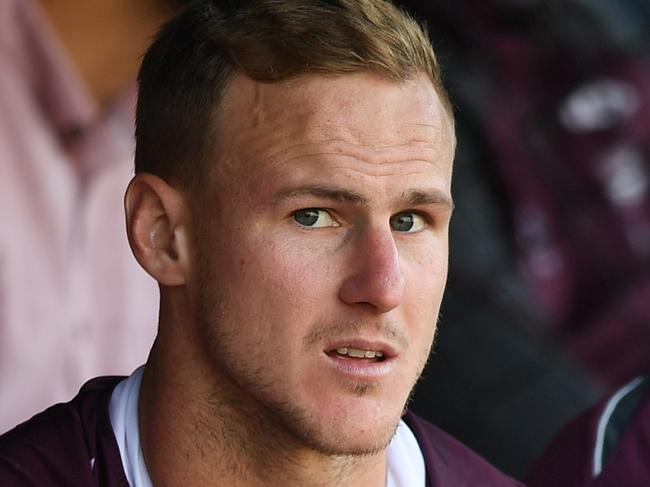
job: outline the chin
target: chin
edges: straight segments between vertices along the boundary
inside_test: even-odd
[[[323,454],[334,456],[371,456],[380,453],[385,450],[396,432],[398,421],[378,429],[376,423],[372,429],[361,433],[348,431],[335,433],[331,430],[319,435],[317,434],[303,439],[310,448]]]
[[[299,434],[303,442],[316,451],[331,455],[360,456],[378,454],[386,448],[395,434],[402,412],[402,408],[377,404],[373,401],[365,404],[363,399],[356,399],[361,403],[354,407],[349,399],[346,404],[330,405],[331,409],[321,410],[317,417],[312,416],[312,420],[303,422],[301,430],[293,432]]]

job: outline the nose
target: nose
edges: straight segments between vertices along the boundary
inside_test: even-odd
[[[365,304],[370,305],[378,311],[384,313],[389,311],[400,305],[403,299],[405,283],[400,264],[399,256],[393,234],[390,230],[369,232],[363,235],[359,235],[355,243],[355,249],[347,277],[342,284],[339,293],[340,299],[348,305]]]

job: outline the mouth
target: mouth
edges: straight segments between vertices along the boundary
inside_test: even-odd
[[[342,339],[328,345],[324,351],[324,355],[327,359],[327,364],[344,377],[357,383],[364,382],[368,383],[386,379],[397,368],[399,352],[386,341],[375,341],[360,339]]]
[[[327,355],[334,358],[338,358],[346,360],[360,361],[373,363],[386,361],[386,355],[384,351],[380,350],[365,349],[348,346],[344,346],[333,349],[326,352]]]

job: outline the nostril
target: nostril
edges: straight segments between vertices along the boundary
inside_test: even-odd
[[[339,292],[339,298],[348,305],[365,303],[382,312],[387,312],[401,304],[403,297],[405,282],[404,278],[400,275],[392,277],[372,275],[369,273],[365,275],[359,274],[351,277],[344,282]]]

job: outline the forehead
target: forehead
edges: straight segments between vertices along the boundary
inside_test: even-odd
[[[320,131],[324,134],[344,132],[346,128],[358,130],[350,135],[373,142],[374,135],[382,135],[390,128],[397,129],[395,140],[403,140],[405,128],[411,129],[413,136],[435,137],[440,134],[443,120],[448,121],[433,85],[425,75],[419,75],[410,80],[396,81],[368,73],[356,73],[337,77],[327,77],[319,75],[305,75],[279,83],[260,83],[240,74],[230,83],[225,95],[221,111],[228,135],[242,135],[248,137],[263,134],[266,128],[289,122],[314,132],[308,134],[317,138]],[[383,139],[376,142],[391,142]],[[341,126],[342,118],[346,123]]]
[[[451,171],[454,141],[453,128],[431,81],[425,75],[415,76],[411,80],[395,81],[373,74],[359,73],[335,77],[327,77],[320,75],[307,75],[283,82],[271,84],[258,83],[240,74],[233,80],[226,92],[217,123],[218,148],[216,166],[229,173],[244,171],[250,178],[256,174],[265,177],[272,171],[294,164],[292,170],[300,170],[316,161],[324,168],[327,161],[346,159],[366,171],[380,173],[391,165],[406,161],[417,161],[446,166]]]

